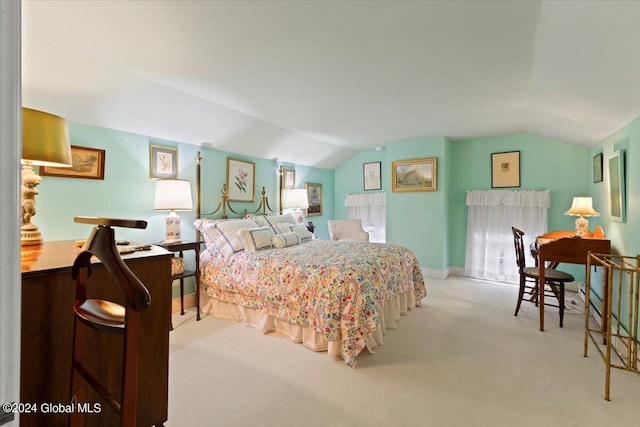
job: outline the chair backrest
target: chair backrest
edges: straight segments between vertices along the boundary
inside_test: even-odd
[[[512,230],[514,238],[514,244],[516,256],[516,262],[518,267],[521,274],[526,266],[525,263],[524,242],[523,240],[524,232],[512,226]]]
[[[330,240],[352,240],[369,241],[369,233],[363,230],[361,219],[347,219],[345,220],[328,220],[327,222],[330,238]]]

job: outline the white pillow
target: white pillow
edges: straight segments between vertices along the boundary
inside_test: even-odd
[[[275,224],[275,227],[278,231],[278,233],[287,233],[293,231],[291,227],[296,225],[295,223],[285,222],[279,222]]]
[[[257,250],[272,248],[272,237],[275,235],[270,227],[259,227],[261,228],[242,229],[238,230],[237,234],[244,249],[250,252],[254,252]]]
[[[311,233],[305,225],[299,225],[295,224],[297,225],[292,225],[290,226],[290,230],[298,235],[300,239],[301,243],[313,240],[314,235]]]
[[[291,223],[295,224],[296,222],[295,217],[290,213],[282,215],[266,216],[263,217],[265,224],[262,225],[267,225],[271,227],[275,234],[279,234],[280,232],[276,225],[276,224],[284,222],[285,223]]]
[[[274,247],[279,249],[290,246],[296,245],[300,243],[300,239],[298,235],[294,232],[285,233],[277,234],[272,237],[272,242]]]
[[[212,220],[204,218],[198,219],[193,223],[194,226],[201,234],[205,243],[206,248],[212,253],[214,254],[218,251],[215,245],[215,239],[218,235],[217,231],[214,230],[213,227],[218,220]]]
[[[233,219],[231,220],[222,220],[216,221],[214,225],[207,230],[207,233],[213,238],[217,251],[221,253],[227,263],[228,263],[232,255],[243,250],[242,244],[237,234],[239,230],[250,228],[259,228],[255,221],[247,219]]]

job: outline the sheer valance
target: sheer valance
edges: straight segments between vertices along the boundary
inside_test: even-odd
[[[548,209],[550,206],[550,190],[544,190],[539,191],[531,190],[521,190],[517,191],[511,190],[469,190],[467,193],[466,202],[467,206],[496,206],[500,205],[522,207],[531,207]]]
[[[386,206],[386,193],[380,192],[382,193],[360,194],[350,194],[346,195],[345,202],[345,206]]]

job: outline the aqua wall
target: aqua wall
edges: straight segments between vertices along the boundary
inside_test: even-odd
[[[116,228],[116,238],[133,242],[150,243],[158,242],[164,239],[166,212],[153,210],[155,187],[155,180],[150,178],[149,165],[150,160],[149,145],[159,145],[178,149],[178,178],[190,180],[192,184],[192,194],[195,208],[196,153],[201,152],[202,212],[207,214],[217,207],[222,186],[226,179],[226,163],[228,157],[255,162],[255,199],[254,203],[242,202],[231,202],[232,208],[238,212],[255,211],[258,207],[262,186],[266,189],[270,207],[277,213],[279,209],[278,200],[278,168],[281,164],[277,161],[243,156],[207,147],[202,147],[109,129],[71,122],[68,127],[72,145],[105,149],[105,180],[97,180],[44,176],[38,188],[40,192],[37,198],[36,215],[32,221],[39,226],[45,241],[87,238],[92,226],[74,223],[73,216],[94,216],[148,220],[147,230]],[[318,226],[314,233],[320,238],[327,239],[326,218],[334,216],[334,177],[333,170],[306,167],[287,164],[296,169],[296,188],[304,188],[304,182],[320,183],[323,187],[323,216],[308,218]],[[195,211],[180,212],[183,240],[195,239],[195,230],[192,224],[196,217]],[[193,286],[191,280],[187,284],[187,293],[193,292]],[[188,267],[193,267],[192,262],[187,258]],[[220,217],[220,211],[211,217]],[[228,211],[230,217],[236,216]]]
[[[611,240],[613,253],[630,256],[635,256],[640,253],[640,167],[640,116],[589,150],[589,194],[593,196],[596,209],[602,216],[592,219],[593,222],[603,226],[606,236]],[[609,181],[607,159],[613,152],[619,150],[624,151],[625,159],[625,184],[626,218],[624,222],[613,220],[609,212]],[[599,153],[603,153],[603,181],[594,184],[591,164],[594,156]],[[595,269],[591,283],[594,302],[602,299],[601,269]],[[626,319],[628,299],[627,294],[623,292],[622,299],[622,325],[626,327],[628,323]],[[614,291],[614,304],[617,304],[619,295]]]
[[[336,218],[348,218],[348,209],[343,205],[347,194],[364,193],[363,163],[378,161],[382,162],[381,175],[383,192],[387,193],[386,201],[387,205],[386,216],[387,242],[400,244],[414,251],[422,268],[434,270],[434,274],[439,276],[447,269],[449,262],[447,228],[447,207],[446,200],[448,192],[446,180],[448,163],[445,157],[448,141],[443,138],[426,138],[399,142],[390,145],[379,151],[374,150],[360,153],[338,167],[335,171],[336,190],[335,194]],[[391,191],[391,169],[393,161],[436,157],[437,191],[431,192],[395,193]]]
[[[521,151],[521,189],[536,190],[551,189],[551,207],[549,211],[549,229],[572,230],[575,218],[564,215],[574,196],[586,194],[588,190],[587,181],[590,162],[587,149],[530,135],[509,135],[468,140],[452,141],[445,138],[433,138],[396,142],[379,151],[370,151],[357,155],[336,169],[336,218],[348,218],[348,210],[343,206],[346,193],[363,193],[362,178],[362,166],[365,162],[382,161],[383,191],[387,192],[387,241],[407,246],[415,252],[422,267],[428,269],[435,277],[448,276],[450,268],[464,268],[467,219],[466,192],[472,189],[491,189],[491,173],[490,160],[492,152]],[[437,191],[425,193],[391,193],[391,165],[393,161],[425,157],[437,157]],[[583,276],[582,269],[565,265],[566,270]]]

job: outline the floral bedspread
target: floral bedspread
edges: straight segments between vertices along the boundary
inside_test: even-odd
[[[220,256],[215,256],[205,250],[201,256],[201,284],[207,295],[222,301],[260,310],[268,314],[296,325],[314,328],[329,340],[341,339],[343,356],[348,365],[352,365],[357,355],[365,347],[366,337],[376,329],[381,309],[386,301],[401,293],[413,290],[418,306],[426,294],[423,277],[414,253],[400,245],[341,241],[314,240],[310,242],[281,249],[270,249],[254,252],[240,251],[227,266]]]

